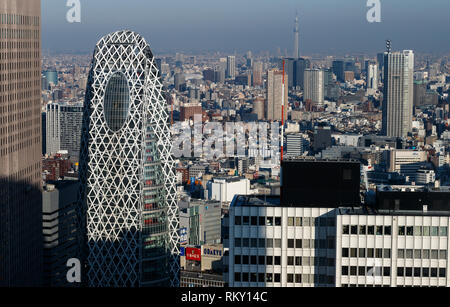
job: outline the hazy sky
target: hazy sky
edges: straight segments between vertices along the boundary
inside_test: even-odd
[[[449,20],[450,0],[381,0],[381,23],[367,23],[366,14],[369,9],[366,5],[367,0],[81,0],[81,23],[67,23],[66,14],[69,9],[66,5],[67,0],[42,0],[42,24],[43,50],[58,52],[92,52],[97,41],[103,36],[111,32],[123,29],[133,30],[143,35],[149,43],[154,52],[195,51],[211,51],[238,52],[267,50],[273,52],[280,47],[283,53],[286,48],[291,55],[293,48],[293,33],[295,10],[299,10],[300,22],[300,54],[323,53],[331,54],[336,53],[366,52],[373,53],[384,50],[384,41],[388,38],[392,40],[393,49],[412,49],[419,52],[450,52],[450,25]]]

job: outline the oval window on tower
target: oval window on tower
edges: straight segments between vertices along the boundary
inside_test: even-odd
[[[105,119],[110,129],[115,132],[121,129],[128,115],[130,100],[130,92],[127,79],[121,72],[115,72],[110,78],[106,87],[104,98],[104,113]]]

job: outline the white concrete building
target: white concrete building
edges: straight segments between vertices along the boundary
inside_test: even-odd
[[[250,183],[249,179],[238,177],[230,177],[228,178],[214,178],[212,181],[208,182],[208,196],[210,200],[214,200],[222,202],[231,202],[235,195],[248,195],[252,194]]]

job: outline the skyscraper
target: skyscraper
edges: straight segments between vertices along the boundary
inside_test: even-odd
[[[78,162],[80,149],[80,143],[82,124],[83,106],[82,102],[71,104],[63,102],[58,103],[51,103],[47,105],[46,124],[46,143],[47,147],[46,152],[48,154],[54,154],[61,150],[67,150],[70,157],[73,162]]]
[[[282,110],[283,80],[283,72],[276,69],[268,70],[267,92],[267,96],[265,110],[267,120],[276,120],[281,121],[282,115]],[[287,120],[288,92],[288,86],[287,88],[288,81],[288,77],[286,73],[285,75],[284,100],[284,119]]]
[[[41,44],[40,40],[41,4],[40,0],[1,0],[0,5],[0,88],[0,278],[0,286],[39,286],[42,282],[42,256],[43,248],[42,225],[41,162],[41,107],[40,103],[41,85]]]
[[[378,68],[376,64],[369,64],[367,69],[367,73],[366,88],[368,89],[377,90],[378,88]]]
[[[236,76],[236,71],[235,56],[228,56],[227,59],[227,68],[226,72],[227,74],[227,78],[234,79]]]
[[[262,62],[255,62],[253,65],[253,86],[261,86],[263,83],[262,77],[263,71],[263,67]]]
[[[81,202],[87,213],[87,285],[95,286],[177,286],[179,269],[178,232],[179,225],[175,181],[174,163],[171,155],[172,145],[167,107],[162,91],[162,86],[151,50],[145,39],[132,31],[119,31],[103,37],[96,46],[88,81],[85,103],[80,162]]]
[[[298,59],[300,57],[299,46],[299,24],[298,13],[295,18],[294,35],[294,52],[293,57],[294,59]]]
[[[344,62],[343,60],[336,60],[332,62],[332,69],[334,74],[336,75],[338,83],[339,82],[345,82],[345,77],[344,73],[345,69]]]
[[[309,100],[313,102],[320,103],[324,103],[324,82],[323,71],[318,69],[306,69],[304,75],[304,101]]]
[[[382,110],[383,111],[382,126],[382,132],[384,136],[406,137],[411,130],[413,109],[413,96],[414,90],[413,86],[414,64],[414,53],[410,50],[405,50],[402,52],[385,52],[384,57],[384,94]]]

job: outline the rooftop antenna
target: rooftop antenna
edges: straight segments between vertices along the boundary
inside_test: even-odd
[[[388,53],[391,53],[392,48],[391,47],[391,40],[386,40],[386,49]]]

